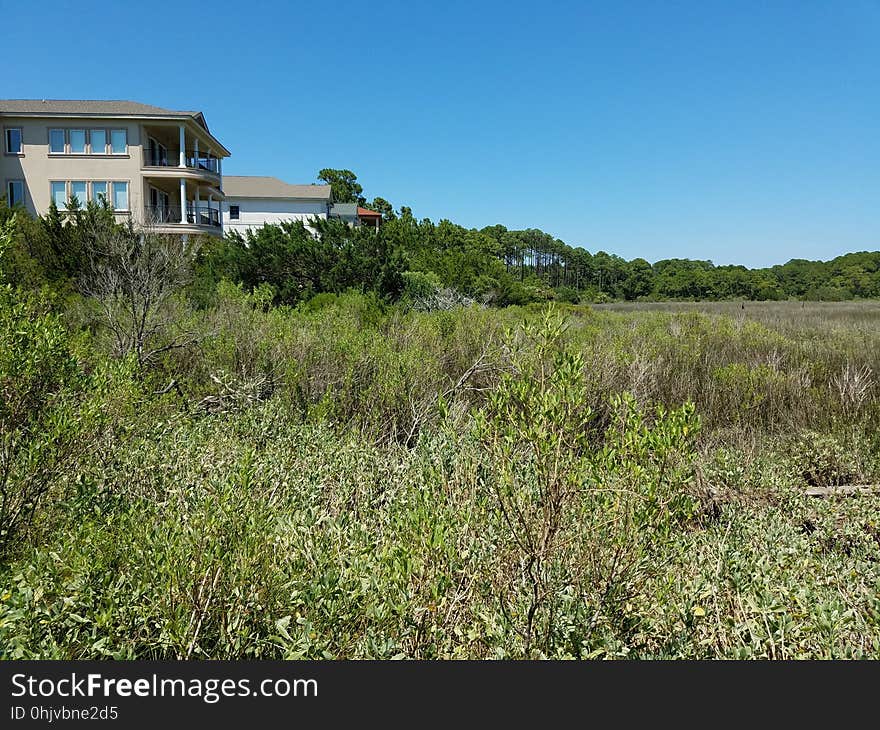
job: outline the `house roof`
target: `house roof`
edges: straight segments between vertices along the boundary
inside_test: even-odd
[[[173,110],[126,100],[74,100],[36,99],[0,99],[0,116],[38,116],[111,117],[156,118],[180,118],[194,121],[229,154],[228,150],[212,136],[202,111]]]
[[[334,203],[331,210],[330,215],[334,217],[357,217],[358,211],[358,207],[356,203]]]
[[[263,176],[235,176],[223,175],[223,187],[227,198],[262,198],[330,200],[331,192],[331,186],[314,184],[304,185],[297,185],[289,184],[275,177]]]
[[[361,217],[381,217],[381,213],[363,207],[357,206],[357,215]]]
[[[46,113],[51,114],[69,114],[84,113],[132,116],[185,116],[194,117],[201,112],[172,110],[131,101],[119,100],[99,100],[1,99],[0,104],[0,113],[9,114],[21,113],[26,114]]]

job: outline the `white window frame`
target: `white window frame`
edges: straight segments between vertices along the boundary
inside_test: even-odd
[[[115,180],[109,181],[112,185],[111,198],[110,202],[112,207],[115,212],[127,213],[131,211],[131,185],[129,180]],[[123,209],[121,208],[116,208],[116,186],[119,184],[124,184],[126,188],[127,207]]]
[[[236,204],[237,205],[229,205],[229,216],[230,220],[240,220],[240,205]],[[232,208],[236,208],[236,213],[234,216]]]
[[[25,187],[23,179],[7,179],[5,194],[7,199],[7,204],[10,208],[18,204],[25,205]],[[12,199],[12,187],[15,183],[19,183],[21,190],[21,199],[15,204]]]
[[[128,137],[128,128],[109,128],[108,143],[110,151],[109,154],[119,156],[129,154]],[[125,136],[125,149],[121,152],[114,152],[112,138],[114,132],[122,132]]]
[[[108,203],[110,202],[109,195],[110,197],[110,182],[107,180],[93,180],[89,182],[89,200],[99,205],[101,204],[97,197],[99,193],[96,193],[94,188],[96,184],[103,184],[105,187],[103,194],[103,196]]]
[[[71,198],[75,196],[79,203],[81,208],[85,208],[88,203],[89,184],[87,180],[74,180],[69,182],[69,197]],[[83,197],[81,198],[74,193],[74,185],[81,182],[84,187]]]
[[[88,154],[88,149],[89,137],[87,128],[80,128],[70,128],[68,131],[68,146],[69,154],[74,155],[83,155]],[[82,151],[74,151],[73,147],[72,138],[74,132],[82,132],[84,139],[83,147]]]
[[[69,155],[107,157],[113,156],[118,157],[129,157],[130,148],[128,144],[128,130],[124,128],[94,127],[86,127],[66,128],[56,127],[48,129],[48,136],[47,145],[49,155]],[[82,151],[78,152],[73,150],[70,137],[73,132],[83,132],[85,136],[85,145]],[[122,132],[125,136],[125,148],[123,152],[114,152],[112,146],[112,136],[113,132]],[[103,132],[105,144],[103,149],[95,149],[92,145],[92,136],[93,132]],[[52,132],[60,133],[62,137],[61,150],[52,150]]]
[[[6,155],[23,156],[23,127],[4,127],[4,151]],[[19,150],[16,152],[11,151],[9,141],[10,143],[9,133],[13,131],[17,131],[19,136]]]
[[[109,142],[108,135],[108,130],[105,128],[91,128],[87,130],[87,138],[89,153],[95,155],[106,156]],[[95,132],[102,132],[104,136],[104,146],[102,150],[98,151],[95,150],[92,145],[92,134]]]
[[[49,128],[49,135],[48,144],[49,154],[59,155],[67,153],[67,136],[65,128]],[[59,151],[52,150],[52,132],[60,132],[62,137],[62,149]]]
[[[57,209],[62,212],[68,210],[67,203],[69,199],[69,187],[67,181],[59,180],[49,180],[50,188],[50,202],[55,201]],[[54,193],[53,186],[57,184],[60,184],[64,186],[64,197],[62,205],[58,206]]]
[[[73,196],[73,183],[85,183],[84,200],[77,196],[82,208],[90,201],[100,204],[94,186],[102,183],[105,187],[104,196],[115,212],[131,213],[131,180],[103,180],[49,180],[49,192],[50,202],[55,200],[53,186],[59,184],[64,185],[64,193],[63,206],[56,205],[59,211],[65,212],[69,211],[68,202]],[[125,185],[128,207],[116,209],[114,205],[115,201],[115,186],[120,184]],[[23,197],[27,192],[23,185],[22,193]]]

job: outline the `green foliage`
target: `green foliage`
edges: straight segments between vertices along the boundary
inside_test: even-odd
[[[3,285],[0,289],[0,449],[0,553],[7,549],[27,524],[66,458],[77,430],[77,413],[67,397],[69,390],[76,387],[78,369],[69,351],[65,330],[58,317],[48,312],[44,304],[34,296]]]
[[[197,261],[193,297],[201,304],[211,303],[210,285],[221,279],[240,282],[250,291],[264,284],[273,287],[275,304],[294,304],[325,292],[339,293],[351,289],[376,292],[384,298],[397,298],[403,290],[404,258],[388,239],[371,230],[350,227],[338,220],[315,220],[310,222],[311,230],[299,221],[264,226],[243,236],[233,231],[224,241],[210,244]]]
[[[196,241],[186,242],[179,237],[163,235],[140,229],[131,223],[124,226],[112,224],[91,233],[86,245],[87,261],[79,283],[81,290],[93,302],[98,313],[95,322],[107,331],[113,343],[113,354],[123,359],[132,354],[139,368],[143,369],[154,364],[163,352],[193,343],[193,336],[179,327],[180,292],[190,280]]]
[[[15,233],[15,219],[14,216],[6,220],[0,220],[0,285],[4,284],[7,276],[8,265],[6,262],[7,255],[12,245],[13,237]]]
[[[841,440],[833,435],[808,430],[800,434],[793,447],[794,456],[793,465],[799,478],[811,486],[836,486],[848,484],[858,481],[860,475],[851,452]]]
[[[433,296],[441,289],[441,283],[439,278],[433,273],[425,273],[417,271],[405,271],[402,276],[404,284],[403,295],[406,300],[411,301],[415,301]]]
[[[39,254],[43,252],[44,241],[38,234],[38,225],[23,209],[14,210],[7,206],[4,198],[0,196],[0,239],[3,243],[0,252],[0,285],[4,282],[13,283],[27,289],[39,289],[48,279],[40,258],[47,259]]]
[[[217,281],[224,278],[243,283],[249,290],[263,282],[276,288],[276,303],[294,304],[322,292],[340,292],[350,288],[375,291],[385,298],[395,299],[403,295],[403,271],[435,276],[442,287],[487,304],[502,306],[554,301],[570,303],[587,302],[689,300],[780,301],[784,300],[843,301],[880,297],[880,252],[856,252],[825,262],[794,259],[782,265],[752,270],[736,265],[715,266],[711,261],[668,259],[650,263],[642,258],[627,260],[600,250],[593,253],[536,229],[510,230],[501,225],[469,230],[448,220],[417,220],[408,206],[401,206],[397,214],[388,200],[376,196],[368,207],[382,214],[384,224],[379,230],[350,228],[338,220],[266,226],[244,238],[232,232],[225,241],[205,240],[189,297],[201,308],[211,305]],[[23,212],[5,265],[16,281],[36,289],[45,281],[62,290],[78,279],[87,263],[86,245],[95,232],[116,226],[110,206],[89,203],[84,209],[73,199],[63,213],[52,206],[46,215],[34,221]],[[317,176],[331,186],[335,201],[368,205],[353,171],[325,168]],[[0,200],[0,223],[11,217],[12,211]]]
[[[563,286],[556,289],[555,292],[555,297],[557,301],[566,303],[577,304],[580,300],[580,295],[577,290],[570,287]]]
[[[52,200],[47,216],[38,219],[42,234],[48,242],[51,253],[44,265],[50,279],[62,280],[69,279],[75,280],[82,274],[88,263],[90,244],[94,237],[125,228],[122,224],[117,223],[109,203],[102,199],[101,204],[91,201],[83,208],[76,198],[71,198],[64,213],[60,213]]]
[[[486,412],[476,415],[475,434],[489,460],[483,478],[500,523],[499,546],[506,558],[505,581],[497,587],[501,612],[522,637],[523,652],[553,655],[563,646],[577,655],[592,650],[590,635],[601,625],[617,625],[620,609],[638,593],[640,584],[657,568],[651,558],[697,511],[697,502],[688,490],[693,480],[693,444],[700,427],[691,404],[668,412],[661,408],[652,419],[646,415],[629,393],[611,398],[612,423],[597,434],[585,379],[585,362],[580,354],[568,352],[563,348],[564,318],[548,309],[539,325],[525,325],[516,338],[531,345],[513,360],[513,373],[504,375],[487,402]],[[565,614],[583,617],[584,623],[563,627]]]
[[[394,212],[392,204],[388,201],[381,197],[375,197],[371,203],[366,204],[366,207],[376,212],[381,213],[385,221],[393,220],[396,216]]]
[[[20,286],[0,288],[0,513],[0,658],[806,658],[867,657],[880,655],[880,531],[877,495],[815,501],[803,495],[807,485],[872,484],[880,479],[880,396],[875,374],[880,348],[876,303],[769,302],[828,285],[869,296],[876,272],[871,254],[855,254],[833,265],[802,261],[761,273],[703,262],[627,262],[610,254],[572,249],[539,231],[467,230],[448,222],[417,221],[405,206],[378,231],[350,229],[336,221],[268,227],[245,239],[205,240],[189,292],[198,309],[169,296],[148,368],[124,356],[95,320],[96,301],[69,292],[84,265],[55,257],[52,245],[124,232],[112,222],[62,216],[48,225],[0,207],[0,274]],[[767,296],[768,302],[615,304],[587,307],[567,300],[660,299],[675,296]],[[198,347],[165,347],[189,332]]]
[[[330,185],[333,200],[338,203],[356,203],[363,206],[367,200],[362,196],[363,188],[357,181],[357,175],[350,170],[325,168],[319,171],[318,179]]]
[[[76,343],[89,377],[80,373],[59,318],[16,297],[17,313],[6,328],[19,368],[4,387],[29,394],[27,434],[8,487],[20,489],[36,465],[49,483],[28,530],[18,530],[1,564],[0,644],[4,658],[214,658],[787,657],[870,656],[880,651],[875,498],[816,502],[801,496],[808,481],[873,480],[880,474],[875,391],[854,399],[835,377],[874,352],[878,341],[858,324],[816,334],[796,308],[769,324],[691,313],[612,313],[579,307],[494,310],[474,308],[426,312],[389,307],[368,293],[322,294],[293,308],[271,306],[272,289],[222,282],[209,309],[191,313],[193,329],[207,333],[199,348],[169,351],[152,378],[177,378],[181,390],[155,389],[126,362],[109,361],[98,338]],[[733,422],[726,414],[745,387],[761,394],[760,405]],[[797,428],[806,421],[821,429],[814,435]],[[754,379],[745,364],[764,362]]]

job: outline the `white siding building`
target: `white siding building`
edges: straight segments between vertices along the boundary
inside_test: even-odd
[[[275,224],[285,221],[301,220],[305,223],[312,218],[327,218],[332,206],[330,185],[291,185],[273,177],[253,176],[223,176],[224,199],[222,207],[222,222],[225,231],[237,231],[243,235],[250,229],[258,228],[265,224]]]

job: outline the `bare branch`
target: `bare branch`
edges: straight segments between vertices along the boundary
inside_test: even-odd
[[[97,301],[101,307],[102,322],[113,335],[117,355],[123,357],[134,352],[140,368],[150,364],[161,353],[191,344],[195,338],[189,333],[178,334],[169,342],[160,341],[175,321],[168,311],[173,298],[190,280],[196,247],[178,236],[157,233],[149,228],[101,222],[86,234],[86,253],[89,261],[80,284],[83,293]]]

